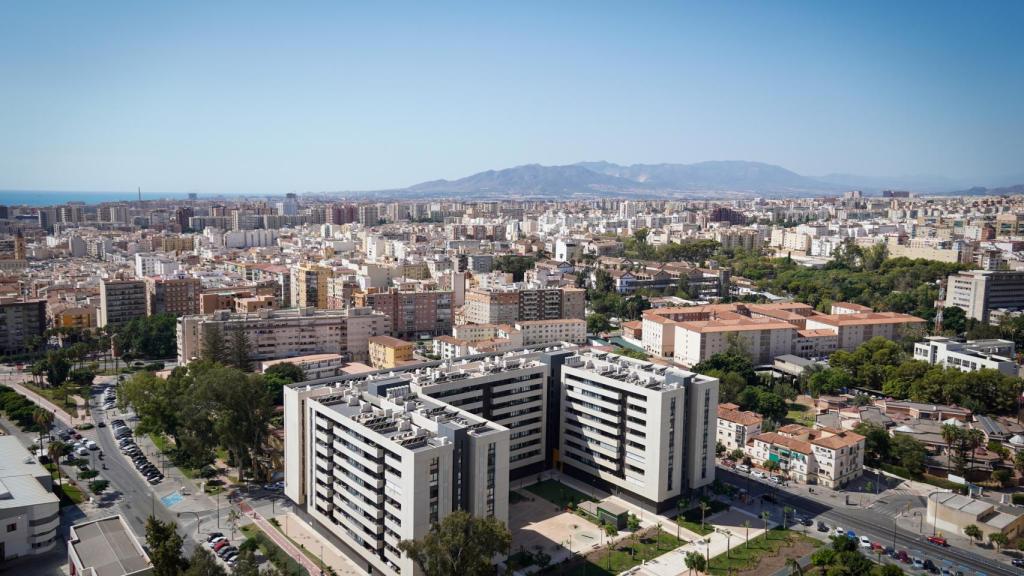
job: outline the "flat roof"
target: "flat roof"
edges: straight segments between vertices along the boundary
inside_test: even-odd
[[[135,573],[150,567],[152,563],[120,516],[114,516],[72,526],[73,537],[69,542],[83,567],[94,570],[96,576],[122,576]]]

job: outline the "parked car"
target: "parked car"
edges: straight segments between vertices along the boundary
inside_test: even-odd
[[[760,479],[764,479],[768,476],[763,471],[759,470],[754,470],[752,473],[753,476]]]
[[[897,552],[896,559],[903,563],[910,563],[910,558],[905,550],[901,550]]]
[[[207,542],[211,542],[212,541],[216,538],[225,536],[224,535],[224,534],[220,532],[210,532],[207,537]]]
[[[872,548],[872,544],[870,540],[867,536],[861,536],[859,540],[860,544],[861,547],[866,548]]]
[[[741,472],[748,473],[751,471],[750,466],[749,466],[745,464],[738,464],[735,469]]]
[[[829,529],[826,523],[822,521],[819,521],[817,525],[817,530],[820,532],[827,532],[830,530]]]
[[[923,563],[924,569],[931,573],[939,573],[939,570],[932,560],[926,558]]]
[[[840,537],[846,535],[846,531],[842,528],[838,526],[834,528],[834,536]]]
[[[930,543],[944,547],[948,546],[948,542],[945,538],[936,536],[931,536],[927,538]]]
[[[1011,562],[1013,566],[1018,567],[1024,567],[1024,558],[1014,558]]]

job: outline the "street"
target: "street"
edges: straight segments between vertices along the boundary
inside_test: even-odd
[[[971,551],[954,547],[941,547],[927,542],[926,536],[912,532],[898,526],[895,513],[880,512],[873,509],[849,506],[842,497],[833,498],[824,494],[805,495],[796,493],[791,487],[780,487],[729,469],[718,467],[716,473],[718,478],[739,488],[745,489],[759,503],[761,494],[773,494],[778,507],[787,506],[794,508],[797,514],[824,521],[831,528],[839,527],[866,536],[873,542],[909,552],[920,551],[922,557],[931,559],[940,569],[947,561],[954,571],[963,566],[972,572],[964,572],[969,576],[973,573],[995,576],[1017,576],[1020,572],[1010,564],[1008,557],[1004,564]],[[901,565],[906,571],[914,570],[906,565]],[[811,526],[806,529],[813,532],[817,527]],[[769,509],[776,506],[764,504]],[[874,560],[875,555],[868,553]]]

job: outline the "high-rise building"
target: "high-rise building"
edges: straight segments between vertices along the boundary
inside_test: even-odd
[[[378,224],[380,220],[378,206],[375,204],[363,204],[358,206],[358,222],[368,226],[373,226]]]
[[[98,313],[97,326],[102,327],[110,325],[116,326],[147,315],[147,290],[145,280],[103,280],[101,284],[100,297],[100,307]]]
[[[32,300],[32,301],[0,303],[0,354],[7,355],[24,353],[29,351],[34,343],[35,339],[42,336],[47,327],[46,308],[46,300]]]
[[[391,335],[400,338],[412,339],[427,335],[432,336],[450,334],[453,323],[452,302],[452,292],[431,290],[417,291],[402,291],[393,288],[385,292],[366,292],[358,291],[353,293],[354,305],[359,306],[368,306],[391,317]]]
[[[585,290],[571,287],[553,288],[514,288],[475,288],[466,292],[464,311],[464,318],[467,323],[486,324],[511,324],[518,321],[541,320],[567,318],[584,318],[585,302]]]
[[[165,313],[180,316],[199,313],[201,286],[199,278],[180,275],[178,276],[152,276],[145,279],[147,290],[147,310],[150,315]]]
[[[309,264],[304,264],[291,268],[291,289],[292,293],[291,302],[296,307],[306,307],[329,308],[329,283],[333,275],[332,269],[324,266]]]
[[[1024,272],[1016,271],[971,270],[949,276],[947,281],[945,307],[955,306],[964,310],[968,318],[988,322],[991,311],[997,309],[1017,309],[1024,308]]]

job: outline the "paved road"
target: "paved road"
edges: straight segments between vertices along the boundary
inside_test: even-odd
[[[852,530],[859,536],[866,535],[874,542],[879,542],[886,546],[892,546],[895,540],[895,549],[922,552],[923,557],[929,558],[940,567],[947,561],[955,567],[964,565],[971,571],[992,576],[1018,576],[1019,571],[1007,562],[999,562],[968,550],[952,547],[941,548],[928,542],[924,536],[898,527],[894,515],[881,513],[871,509],[848,507],[841,496],[827,501],[791,493],[785,488],[776,487],[752,478],[748,479],[747,475],[718,467],[716,473],[718,478],[747,490],[755,498],[766,493],[773,493],[779,505],[792,507],[802,514],[825,522],[831,527],[839,526],[848,531]],[[904,569],[913,570],[904,565]]]

